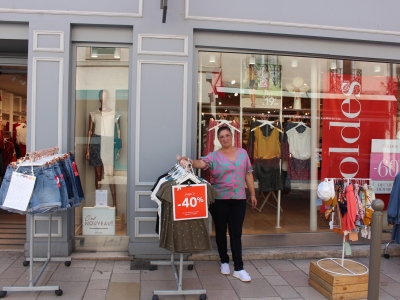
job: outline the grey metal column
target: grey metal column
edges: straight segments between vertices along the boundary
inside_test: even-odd
[[[377,199],[372,202],[372,207],[374,210],[372,218],[372,235],[370,247],[369,273],[368,284],[368,300],[374,300],[379,299],[380,268],[381,262],[381,255],[382,233],[382,227],[383,215],[382,211],[384,207],[384,203],[381,199]]]

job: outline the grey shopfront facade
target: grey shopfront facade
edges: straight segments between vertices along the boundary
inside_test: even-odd
[[[76,106],[77,82],[80,77],[76,75],[79,47],[113,47],[127,49],[129,56],[124,65],[128,70],[126,121],[125,127],[127,140],[122,142],[126,153],[126,234],[128,241],[125,251],[134,256],[164,255],[169,253],[158,247],[158,237],[154,230],[156,222],[156,206],[149,198],[150,190],[158,177],[173,166],[177,154],[197,156],[198,111],[197,106],[199,92],[198,79],[199,52],[258,53],[288,55],[303,57],[352,59],[376,62],[395,63],[400,61],[400,34],[396,12],[399,4],[365,1],[350,2],[342,0],[331,3],[310,0],[293,2],[253,1],[251,5],[245,1],[234,3],[228,0],[214,1],[194,1],[188,0],[168,1],[166,22],[162,23],[163,12],[158,1],[120,0],[109,2],[87,1],[73,1],[50,4],[46,1],[12,3],[2,0],[0,5],[0,61],[4,64],[27,64],[28,72],[27,94],[28,152],[58,145],[61,153],[82,150],[85,142],[77,138]],[[52,239],[52,254],[58,256],[68,255],[75,250],[76,217],[74,209],[59,213],[61,236]],[[290,233],[272,236],[248,236],[248,246],[300,245],[304,239],[298,236],[289,242]],[[35,241],[35,254],[46,255],[47,240],[38,237]],[[16,55],[20,43],[28,44],[27,52]],[[310,220],[310,234],[321,240],[321,233],[317,233]],[[82,156],[79,169],[89,168]],[[311,189],[315,190],[317,182],[312,180]],[[312,206],[311,215],[317,213]],[[333,238],[335,244],[341,239]],[[29,249],[27,240],[25,250]]]

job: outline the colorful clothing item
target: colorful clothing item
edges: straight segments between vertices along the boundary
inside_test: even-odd
[[[211,183],[217,193],[216,199],[246,199],[245,186],[245,177],[247,173],[253,171],[247,152],[243,148],[238,148],[235,161],[230,160],[219,151],[212,152],[202,158],[207,165],[206,169],[209,169],[211,174]]]
[[[279,139],[279,132],[277,128],[273,128],[271,134],[268,136],[264,136],[262,131],[261,131],[260,127],[255,127],[255,139],[256,139],[254,147],[254,158],[271,159],[278,157],[280,157],[281,153],[281,145]],[[264,125],[267,126],[269,125]]]

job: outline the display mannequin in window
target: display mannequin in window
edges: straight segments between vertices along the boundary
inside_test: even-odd
[[[89,165],[94,167],[95,171],[95,185],[96,189],[101,189],[101,183],[104,171],[105,182],[108,182],[110,189],[114,207],[116,207],[116,187],[114,177],[114,160],[118,160],[121,146],[120,120],[121,114],[115,110],[109,94],[108,90],[102,90],[99,92],[100,108],[96,111],[90,112],[89,119],[87,147],[86,148],[86,158],[89,162]]]

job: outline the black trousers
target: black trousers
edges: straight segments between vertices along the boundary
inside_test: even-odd
[[[241,239],[242,233],[242,229],[246,208],[246,199],[241,200],[233,199],[226,200],[222,199],[218,199],[208,208],[213,218],[215,226],[216,241],[221,262],[222,263],[229,263],[229,259],[227,245],[227,238],[226,234],[228,226],[229,232],[230,242],[232,257],[234,264],[234,270],[237,271],[243,270],[242,249],[242,243]]]

